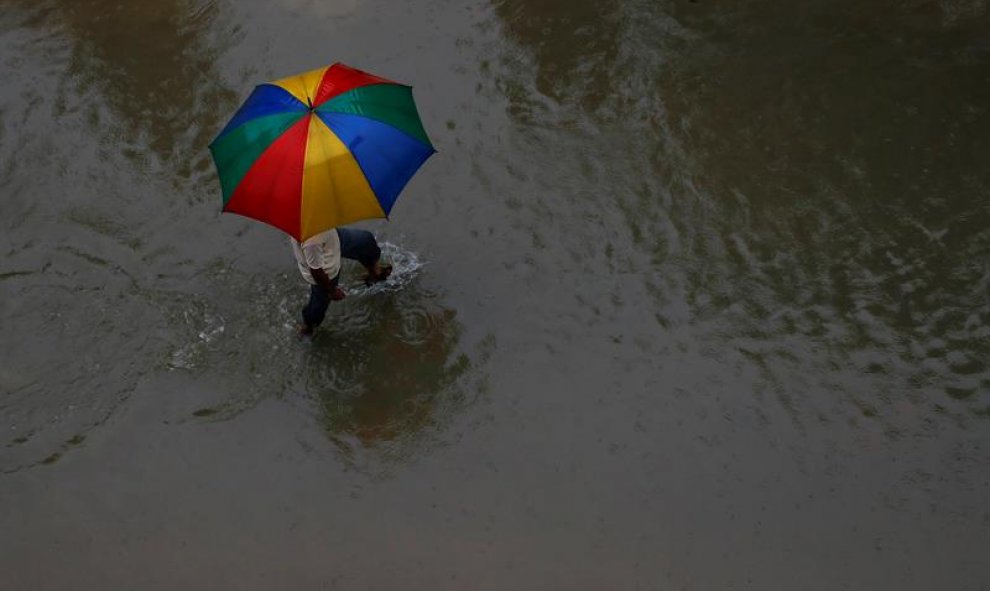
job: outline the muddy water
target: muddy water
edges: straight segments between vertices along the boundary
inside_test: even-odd
[[[981,1],[716,5],[710,2],[367,2],[162,0],[153,3],[0,0],[0,508],[2,588],[677,589],[982,589],[990,586],[983,559],[990,544],[990,266],[990,172],[990,7]],[[440,151],[410,184],[388,221],[360,224],[378,234],[399,271],[389,284],[366,290],[356,269],[344,270],[349,293],[312,344],[298,343],[291,330],[306,294],[283,237],[269,227],[219,213],[219,189],[206,146],[254,84],[337,60],[413,85],[427,129]]]

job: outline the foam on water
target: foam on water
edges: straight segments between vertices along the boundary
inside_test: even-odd
[[[392,273],[386,281],[367,286],[363,282],[363,275],[348,277],[342,282],[341,286],[347,293],[349,297],[379,294],[379,293],[399,291],[413,281],[418,275],[421,268],[425,265],[416,253],[388,241],[381,243],[382,261],[393,266]]]

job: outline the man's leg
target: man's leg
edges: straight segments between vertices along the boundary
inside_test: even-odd
[[[315,285],[311,285],[309,301],[302,311],[303,325],[300,329],[300,334],[309,335],[323,322],[328,307],[330,303],[330,297],[321,286]]]
[[[367,269],[369,274],[365,280],[369,283],[386,280],[392,270],[391,265],[382,265],[380,261],[381,250],[373,234],[366,230],[343,228],[336,228],[340,239],[342,257],[358,261]]]

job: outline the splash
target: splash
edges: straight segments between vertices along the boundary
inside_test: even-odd
[[[188,331],[198,333],[195,337],[188,339],[185,343],[173,350],[167,363],[168,369],[195,369],[203,362],[211,343],[223,334],[226,328],[224,319],[221,315],[211,312],[207,304],[203,302],[197,302],[188,308],[182,311],[183,324]]]
[[[381,246],[382,254],[382,261],[393,265],[393,271],[386,281],[369,286],[364,285],[362,276],[352,277],[342,286],[349,296],[360,296],[371,295],[388,292],[396,292],[401,290],[412,282],[419,274],[420,269],[425,265],[416,253],[390,242],[383,242]]]

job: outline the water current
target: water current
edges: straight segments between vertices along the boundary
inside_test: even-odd
[[[985,557],[990,541],[990,9],[986,0],[717,3],[710,0],[412,0],[243,0],[0,0],[0,458],[0,588],[593,589],[989,589]],[[425,126],[438,151],[406,188],[388,221],[367,221],[398,270],[390,282],[366,289],[355,267],[344,269],[345,298],[310,343],[293,333],[306,292],[283,234],[259,223],[220,213],[219,184],[206,147],[254,85],[336,61],[413,85]]]

